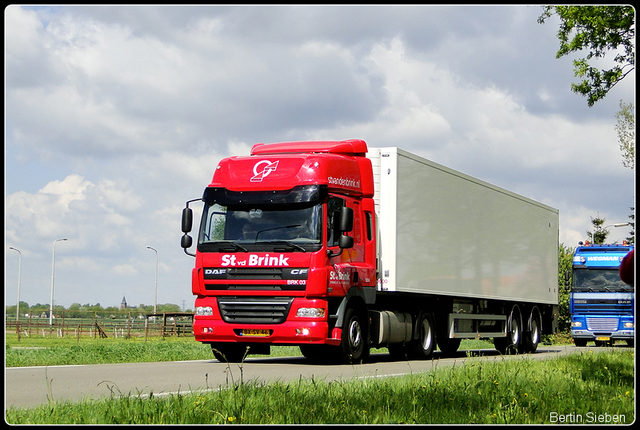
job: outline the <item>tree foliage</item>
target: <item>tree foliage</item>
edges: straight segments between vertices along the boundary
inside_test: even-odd
[[[606,218],[601,218],[599,213],[595,218],[591,217],[591,221],[594,228],[594,232],[588,231],[586,232],[589,239],[593,244],[604,244],[606,239],[609,234],[609,231],[603,228],[604,223],[606,222]]]
[[[567,247],[562,242],[559,246],[558,261],[558,309],[559,313],[558,324],[558,328],[560,332],[567,333],[570,331],[571,324],[571,320],[569,304],[569,292],[565,287],[565,273],[567,272],[571,273],[573,256],[576,248]]]
[[[629,6],[546,6],[543,13],[538,17],[538,22],[542,24],[553,15],[557,15],[561,20],[558,36],[560,47],[556,54],[557,58],[579,51],[588,51],[587,56],[573,61],[575,76],[584,79],[580,82],[571,84],[572,91],[587,97],[589,107],[602,98],[619,82],[635,68],[635,16],[633,7]],[[592,64],[594,58],[604,58],[611,51],[615,52],[613,68],[600,70]]]
[[[624,103],[621,99],[620,104],[620,111],[615,116],[617,120],[615,128],[617,133],[623,160],[623,165],[632,169],[634,169],[635,163],[635,116],[633,103]]]

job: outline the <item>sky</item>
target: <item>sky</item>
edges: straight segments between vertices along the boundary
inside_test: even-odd
[[[544,24],[537,23],[542,6],[508,6],[122,6],[6,7],[5,17],[5,302],[15,305],[20,277],[20,301],[48,304],[54,278],[54,304],[68,307],[74,303],[119,306],[124,296],[130,306],[154,304],[157,259],[157,304],[174,303],[185,309],[193,308],[190,280],[194,260],[180,248],[180,216],[186,201],[201,197],[219,160],[231,155],[248,155],[252,144],[288,141],[364,139],[370,147],[396,146],[560,210],[559,242],[574,247],[592,229],[591,218],[606,218],[605,225],[628,221],[635,203],[634,170],[624,167],[614,126],[620,101],[635,102],[635,72],[630,75],[590,109],[585,98],[570,91],[575,55],[557,59],[559,18],[553,17]],[[610,228],[609,242],[620,242],[630,235],[631,227]]]

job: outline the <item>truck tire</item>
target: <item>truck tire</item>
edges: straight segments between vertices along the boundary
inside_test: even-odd
[[[368,320],[363,317],[363,312],[358,312],[358,308],[348,307],[345,316],[343,325],[341,342],[342,358],[349,363],[358,363],[368,358],[370,352],[368,338]]]
[[[336,352],[339,352],[337,347],[333,346],[325,345],[300,345],[300,350],[303,356],[307,359],[313,362],[329,362],[336,359]]]
[[[221,343],[216,344],[211,344],[212,351],[215,358],[219,361],[225,363],[241,363],[248,354],[247,346],[241,344],[231,343],[227,344]]]
[[[455,354],[458,350],[462,339],[456,338],[442,338],[438,337],[437,344],[441,352],[446,356],[451,356]]]
[[[417,332],[417,338],[410,343],[411,355],[418,359],[426,359],[430,358],[435,348],[436,342],[436,337],[432,318],[427,314],[423,314],[418,317]]]
[[[587,344],[587,340],[585,339],[573,339],[576,347],[585,347]]]
[[[494,346],[502,355],[509,355],[516,354],[521,349],[522,336],[522,332],[520,320],[520,313],[518,308],[514,306],[510,315],[508,322],[508,330],[506,338],[494,338]]]
[[[530,330],[526,332],[522,344],[522,352],[528,353],[532,353],[536,351],[540,340],[541,332],[541,324],[538,315],[532,312],[531,319],[531,325]]]

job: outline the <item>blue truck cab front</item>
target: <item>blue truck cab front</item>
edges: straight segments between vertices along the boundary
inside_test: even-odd
[[[601,245],[579,246],[574,253],[570,289],[571,336],[577,346],[586,346],[587,342],[594,341],[598,346],[605,345],[611,345],[617,340],[625,340],[629,346],[633,346],[635,327],[634,315],[635,295],[634,286],[624,283],[620,278],[619,270],[621,262],[625,255],[632,250],[633,246],[615,245]]]

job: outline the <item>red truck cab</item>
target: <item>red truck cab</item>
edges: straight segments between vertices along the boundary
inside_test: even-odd
[[[197,242],[192,280],[196,311],[193,328],[196,341],[210,344],[216,357],[221,360],[235,362],[242,360],[248,353],[268,353],[270,345],[298,345],[307,357],[329,350],[341,352],[343,357],[356,362],[368,354],[368,320],[366,305],[376,300],[376,251],[373,173],[365,142],[361,140],[296,142],[254,145],[249,156],[226,158],[218,164],[211,182],[201,198],[204,204]],[[182,245],[186,253],[192,242],[190,236],[192,213],[188,202],[183,214]]]

